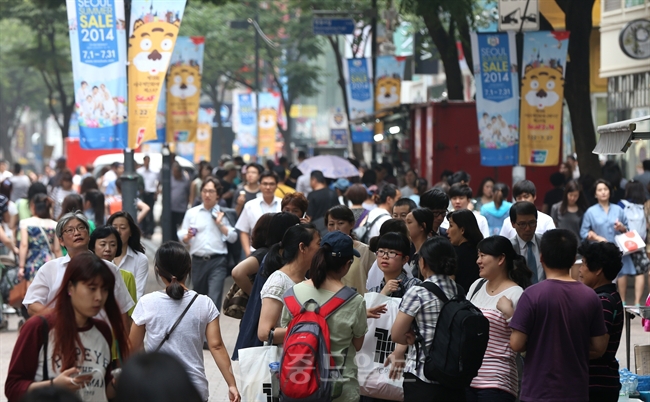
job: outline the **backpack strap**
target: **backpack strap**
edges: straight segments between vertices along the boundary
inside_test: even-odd
[[[483,286],[487,281],[488,280],[483,278],[476,287],[473,292],[469,299],[471,301],[473,298]]]
[[[440,299],[443,303],[448,303],[449,299],[441,289],[435,283],[431,282],[426,282],[426,281],[416,285],[423,287]]]
[[[326,319],[330,316],[354,297],[358,293],[353,289],[347,286],[344,286],[333,296],[326,302],[317,309],[317,313]]]
[[[283,298],[285,304],[288,310],[292,317],[295,317],[302,312],[303,306],[298,302],[294,292],[293,287],[292,287],[285,291]]]

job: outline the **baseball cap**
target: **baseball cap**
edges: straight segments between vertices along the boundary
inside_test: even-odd
[[[350,186],[350,181],[344,178],[338,178],[333,184],[333,188],[336,189],[343,191],[347,190]]]
[[[228,171],[232,170],[236,170],[237,168],[233,162],[232,161],[228,161],[224,163],[222,167],[222,170]]]
[[[321,242],[321,246],[327,244],[331,247],[332,251],[332,256],[337,257],[351,257],[353,256],[360,257],[360,252],[353,248],[353,241],[350,236],[339,231],[335,231],[333,232],[329,232],[322,237]]]

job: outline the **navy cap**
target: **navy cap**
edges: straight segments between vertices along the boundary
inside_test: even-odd
[[[339,231],[335,231],[333,232],[329,232],[322,237],[321,241],[321,245],[327,244],[331,246],[332,252],[332,256],[337,257],[351,257],[353,256],[360,257],[360,253],[355,249],[353,247],[353,241],[350,236]]]

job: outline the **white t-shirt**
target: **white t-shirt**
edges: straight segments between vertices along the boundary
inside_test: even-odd
[[[283,303],[283,296],[285,292],[296,284],[288,275],[278,270],[270,275],[263,286],[260,292],[261,299],[269,298],[277,300]],[[275,326],[280,327],[280,316]]]
[[[148,279],[149,267],[148,260],[145,254],[137,252],[127,246],[127,252],[124,258],[120,262],[118,268],[132,273],[135,279],[138,299],[144,295],[145,287]]]
[[[205,374],[203,354],[203,344],[206,339],[205,335],[207,326],[219,316],[219,312],[212,300],[208,296],[199,295],[169,338],[161,348],[160,352],[167,353],[177,358],[185,368],[202,399],[207,401],[209,396],[208,381]],[[158,291],[144,295],[139,301],[131,317],[136,325],[140,326],[144,325],[146,330],[144,341],[144,347],[147,352],[151,352],[155,350],[190,302],[196,293],[190,290],[186,292],[181,300],[175,300],[171,298],[163,291]]]
[[[555,229],[556,227],[552,218],[548,215],[538,210],[537,225],[535,233],[542,234],[549,230]],[[517,233],[513,227],[509,217],[507,215],[503,222],[501,230],[499,234],[509,239],[513,238]]]
[[[500,298],[504,296],[511,300],[515,309],[523,290],[520,286],[514,286],[494,295],[488,295],[486,282],[472,298],[475,287],[484,279],[480,278],[471,285],[467,294],[473,304],[480,309],[490,323],[488,346],[480,369],[477,376],[471,381],[471,388],[497,388],[510,393],[516,395],[518,390],[517,370],[515,358],[516,354],[510,347],[510,337],[511,331],[508,325],[508,321],[497,308],[497,304]]]
[[[65,256],[47,262],[37,271],[33,281],[28,288],[26,295],[23,301],[23,305],[27,307],[31,304],[38,302],[46,306],[54,299],[61,285],[67,266],[70,261],[70,255]],[[111,270],[115,277],[115,284],[114,295],[119,308],[122,313],[128,312],[135,304],[128,291],[120,273],[118,268],[112,263],[107,261],[103,261]],[[108,323],[108,320],[103,310],[95,317]]]
[[[366,222],[373,225],[369,229],[369,239],[379,235],[381,227],[383,223],[391,218],[391,214],[386,210],[382,208],[375,208],[368,213]]]

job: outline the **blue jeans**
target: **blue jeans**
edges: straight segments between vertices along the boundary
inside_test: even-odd
[[[218,310],[221,310],[224,281],[228,274],[226,254],[216,256],[208,260],[206,260],[200,257],[192,256],[192,270],[191,277],[193,288],[197,293],[209,296],[215,304]]]

